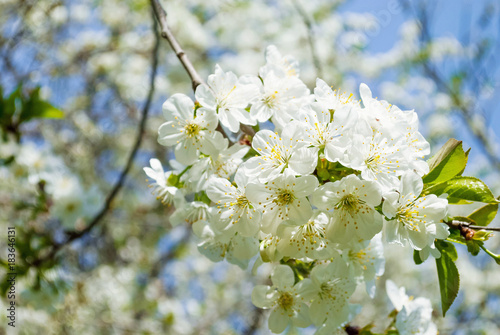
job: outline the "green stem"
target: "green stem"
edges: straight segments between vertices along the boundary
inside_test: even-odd
[[[183,174],[188,171],[188,170],[191,166],[191,165],[187,167],[178,175],[179,180]]]
[[[479,244],[480,248],[484,251],[491,257],[495,260],[496,263],[500,265],[500,255],[498,255],[492,252],[486,248],[481,244]]]

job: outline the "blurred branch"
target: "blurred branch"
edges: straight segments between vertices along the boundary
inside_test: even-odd
[[[470,104],[467,104],[461,96],[460,91],[455,89],[449,85],[447,81],[432,65],[428,57],[422,60],[422,64],[424,72],[427,76],[433,80],[440,91],[448,95],[464,120],[466,126],[480,144],[487,158],[498,171],[500,171],[500,158],[487,134],[487,129],[478,126],[474,121],[474,111]],[[432,37],[430,30],[430,21],[428,15],[428,8],[422,4],[419,8],[414,10],[414,14],[419,23],[420,31],[420,42],[423,48],[431,46]],[[476,66],[471,66],[468,70],[475,79],[475,74],[478,70]],[[411,8],[411,3],[402,1],[407,9]],[[480,84],[477,79],[477,84]]]
[[[155,15],[160,25],[161,32],[161,36],[167,40],[179,59],[181,63],[190,77],[192,82],[193,90],[195,90],[197,86],[203,83],[203,81],[200,76],[179,44],[168,26],[167,21],[167,14],[158,0],[151,0],[151,4]]]
[[[323,77],[323,73],[321,63],[318,56],[316,48],[313,27],[313,23],[309,17],[308,13],[304,9],[299,0],[292,0],[293,5],[295,9],[301,17],[306,27],[307,33],[308,42],[310,47],[313,63],[316,69],[317,77]]]
[[[497,155],[494,148],[487,135],[486,129],[481,129],[476,125],[474,124],[473,115],[474,114],[471,110],[463,101],[459,94],[452,90],[446,82],[439,75],[436,70],[432,68],[430,64],[426,62],[423,64],[425,73],[434,80],[438,87],[439,88],[450,96],[454,104],[459,110],[461,115],[465,121],[466,125],[475,138],[481,143],[483,150],[489,161],[493,164],[496,169],[500,171],[500,159]]]
[[[264,317],[264,315],[265,309],[255,307],[253,312],[251,322],[252,320],[252,322],[242,335],[254,335],[256,332],[260,327],[262,318]]]
[[[135,157],[141,144],[151,103],[153,98],[155,85],[155,79],[157,72],[158,64],[159,36],[156,21],[153,20],[154,29],[156,38],[152,54],[151,72],[149,85],[149,89],[145,104],[142,110],[140,122],[138,126],[137,134],[134,145],[130,153],[126,164],[120,174],[119,178],[106,198],[103,208],[99,212],[83,230],[67,232],[68,238],[62,243],[52,245],[51,250],[44,256],[36,259],[30,264],[33,266],[39,266],[45,262],[54,258],[57,252],[65,246],[88,233],[103,219],[111,207],[112,202],[124,184],[126,177],[131,168]]]

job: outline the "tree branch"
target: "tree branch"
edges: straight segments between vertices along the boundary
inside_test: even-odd
[[[153,25],[156,38],[154,47],[152,53],[152,61],[148,95],[142,110],[140,122],[138,126],[137,133],[134,145],[130,153],[125,166],[121,172],[119,178],[106,198],[103,207],[83,230],[67,232],[68,238],[61,243],[53,245],[50,251],[45,256],[35,259],[30,265],[37,267],[49,260],[55,257],[58,251],[75,240],[80,238],[89,232],[102,220],[109,210],[114,199],[123,186],[125,180],[134,160],[142,141],[143,136],[150,107],[153,99],[155,84],[155,78],[157,73],[158,63],[158,58],[159,42],[158,31],[156,22],[153,17]]]
[[[158,0],[151,0],[151,4],[155,15],[160,25],[161,32],[161,36],[168,41],[170,45],[176,54],[181,63],[188,74],[192,82],[192,88],[195,93],[197,86],[205,83],[194,67],[186,54],[180,45],[171,31],[167,23],[167,14]],[[229,139],[226,133],[219,122],[216,130],[220,132],[225,138]],[[232,141],[229,142],[232,144]]]
[[[453,221],[447,221],[443,222],[445,223],[451,228],[460,229],[467,228],[477,230],[499,231],[500,231],[500,227],[492,227],[482,226],[472,225],[468,222],[456,220],[451,220]]]
[[[293,5],[296,10],[301,17],[306,27],[307,33],[308,43],[310,47],[312,59],[317,73],[317,77],[323,77],[322,66],[317,53],[314,36],[313,28],[313,24],[311,20],[305,10],[300,3],[299,0],[292,0]]]
[[[177,41],[175,37],[168,26],[167,21],[167,14],[158,0],[151,0],[151,4],[155,14],[156,18],[160,24],[161,36],[167,40],[172,48],[176,54],[181,63],[190,77],[192,85],[194,91],[198,85],[203,84],[203,80],[202,79]]]
[[[251,323],[248,328],[244,331],[243,335],[254,335],[256,332],[260,327],[262,318],[264,317],[264,313],[265,311],[264,309],[255,307],[251,319]]]

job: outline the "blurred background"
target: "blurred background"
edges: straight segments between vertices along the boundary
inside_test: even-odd
[[[170,95],[181,92],[192,96],[191,82],[167,42],[159,39],[149,0],[0,0],[0,136],[0,233],[1,261],[6,264],[7,226],[16,226],[17,316],[15,332],[27,334],[268,334],[266,312],[254,308],[249,300],[253,286],[264,282],[267,275],[265,267],[257,276],[225,262],[213,263],[198,253],[195,238],[183,225],[172,229],[168,219],[172,209],[164,206],[152,196],[142,167],[148,166],[150,157],[158,157],[166,167],[173,154],[157,143],[157,128],[162,124],[161,105]],[[317,76],[338,89],[356,94],[360,83],[368,83],[375,95],[404,109],[416,109],[421,119],[420,129],[435,151],[451,137],[464,141],[464,148],[471,148],[466,174],[482,178],[498,197],[500,193],[500,76],[500,2],[491,0],[390,1],[254,0],[162,0],[170,27],[197,69],[205,80],[217,64],[240,75],[254,73],[265,63],[264,48],[273,43],[284,55],[291,54],[300,62],[300,78],[313,90]],[[416,267],[411,250],[388,246],[386,273],[378,282],[378,292],[373,302],[361,294],[354,295],[353,302],[365,305],[353,324],[363,326],[373,321],[382,330],[391,307],[383,288],[387,277],[406,287],[409,294],[431,298],[440,334],[498,334],[500,326],[500,267],[482,252],[476,258],[466,253],[465,246],[458,246],[461,292],[444,320],[441,316],[436,270],[432,260]],[[5,267],[1,271],[1,311],[7,310]],[[496,236],[486,243],[490,250],[500,253],[500,239]],[[288,334],[312,334],[314,329],[291,329]],[[3,315],[0,334],[10,333]],[[475,205],[470,205],[463,214],[468,214]],[[500,226],[498,218],[490,225]]]

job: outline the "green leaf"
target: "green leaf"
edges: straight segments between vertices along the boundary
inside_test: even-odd
[[[418,250],[414,250],[413,253],[413,259],[416,265],[419,265],[423,263],[423,261],[420,257],[420,255]]]
[[[15,113],[16,109],[16,101],[21,99],[21,86],[19,85],[10,95],[7,99],[3,99],[0,105],[0,124],[5,125],[12,125],[12,117]],[[4,94],[1,90],[0,94]]]
[[[25,102],[20,118],[20,122],[24,122],[32,119],[33,118],[54,118],[59,119],[64,117],[64,113],[60,110],[53,106],[49,103],[45,101],[40,99],[39,94],[40,89],[39,87],[31,92],[29,99]]]
[[[483,242],[479,241],[471,240],[467,240],[466,243],[468,252],[472,254],[473,256],[477,256],[480,250],[480,244],[482,245]]]
[[[32,112],[33,117],[43,118],[47,118],[60,119],[64,117],[64,113],[49,103],[45,101],[37,101]]]
[[[439,240],[436,240],[435,244],[437,248],[441,253],[441,257],[436,260],[436,264],[438,275],[441,296],[442,310],[444,316],[452,304],[458,294],[459,288],[459,283],[460,283],[458,270],[454,262],[457,258],[457,253],[455,247],[451,243]]]
[[[498,200],[494,196],[486,184],[479,179],[474,177],[466,177],[458,176],[460,177],[455,177],[448,181],[434,186],[426,190],[427,193],[431,193],[439,196],[440,195],[446,193],[448,194],[448,201],[452,204],[458,204],[467,203],[471,201],[487,203],[498,204]]]
[[[464,171],[467,161],[467,154],[463,151],[462,142],[451,138],[428,162],[430,171],[427,175],[423,177],[424,184],[438,184],[447,181]]]
[[[499,207],[498,203],[494,203],[496,204],[488,204],[476,210],[468,216],[468,218],[476,222],[476,225],[483,226],[487,226],[495,217],[497,213]]]
[[[465,152],[465,165],[469,162],[468,161],[469,154],[471,150],[471,148],[470,148],[466,151]],[[465,166],[464,167],[462,170],[463,171],[460,171],[458,175],[460,175],[460,177],[463,173],[465,169]]]

